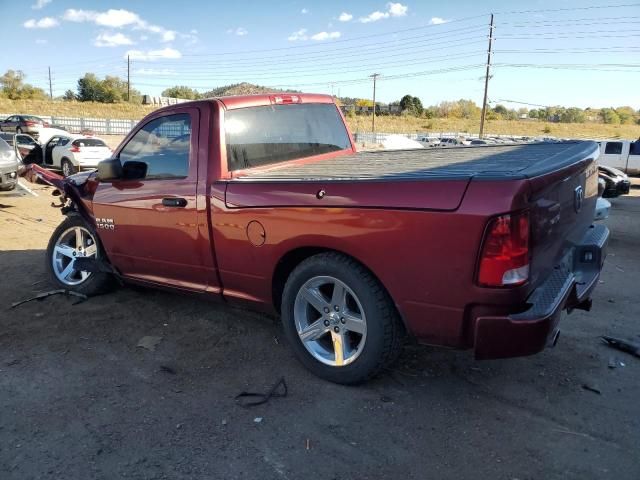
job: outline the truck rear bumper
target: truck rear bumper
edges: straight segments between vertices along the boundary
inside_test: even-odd
[[[591,293],[597,284],[606,253],[610,230],[604,225],[591,226],[580,244],[576,245],[573,249],[554,270],[547,280],[534,291],[527,300],[527,309],[521,313],[505,316],[486,316],[478,317],[475,322],[474,348],[476,359],[492,359],[531,355],[542,350],[557,337],[558,324],[564,310],[589,309],[591,305]]]

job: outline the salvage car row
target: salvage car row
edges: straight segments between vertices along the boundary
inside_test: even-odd
[[[0,175],[3,179],[0,183],[0,190],[10,190],[16,187],[17,175],[20,165],[37,164],[47,168],[61,171],[65,177],[73,174],[84,169],[96,168],[98,163],[111,155],[111,150],[102,139],[89,135],[72,134],[63,130],[45,127],[38,130],[38,140],[27,134],[4,131],[0,133],[0,149],[3,153],[0,165]]]

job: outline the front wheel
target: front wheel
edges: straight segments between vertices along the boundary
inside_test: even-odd
[[[63,159],[61,163],[61,167],[64,178],[72,175],[76,173],[76,167],[67,159]]]
[[[340,384],[356,384],[368,380],[396,359],[402,347],[403,328],[396,310],[388,294],[376,278],[358,262],[346,256],[336,253],[324,253],[313,256],[302,262],[292,273],[286,283],[282,301],[282,319],[285,333],[298,359],[312,372],[324,379]]]
[[[73,215],[66,218],[55,230],[48,244],[46,259],[46,266],[51,279],[57,286],[90,296],[106,292],[112,284],[112,276],[106,273],[81,271],[75,267],[75,259],[83,257],[101,259],[103,255],[99,239],[92,229],[88,227],[84,220],[79,215]]]

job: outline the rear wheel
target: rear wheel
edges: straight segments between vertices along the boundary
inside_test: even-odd
[[[0,187],[0,191],[11,191],[15,189],[17,185],[18,184],[13,184],[13,185],[6,187]]]
[[[296,355],[307,368],[320,377],[333,382],[345,384],[355,384],[368,380],[396,359],[402,347],[403,328],[393,303],[384,289],[375,277],[359,263],[349,257],[336,253],[323,253],[303,261],[292,273],[286,283],[282,303],[282,319],[285,332]]]
[[[63,159],[61,163],[61,167],[64,178],[72,175],[76,173],[76,167],[67,159]]]
[[[75,269],[75,259],[85,257],[99,259],[103,256],[99,238],[80,216],[73,215],[66,218],[55,230],[48,244],[46,260],[46,266],[52,280],[58,287],[89,295],[103,293],[108,290],[112,282],[112,278],[110,274],[99,272],[88,272]]]

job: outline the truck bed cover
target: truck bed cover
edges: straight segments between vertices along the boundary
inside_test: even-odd
[[[407,150],[368,151],[324,160],[300,164],[286,163],[267,170],[245,171],[233,179],[239,181],[312,181],[341,180],[345,181],[360,180],[419,180],[432,178],[465,179],[477,178],[490,180],[501,179],[521,179],[534,177],[557,170],[582,160],[593,158],[598,155],[598,144],[590,141],[572,141],[568,142],[484,146],[469,146],[446,148],[431,148]]]

